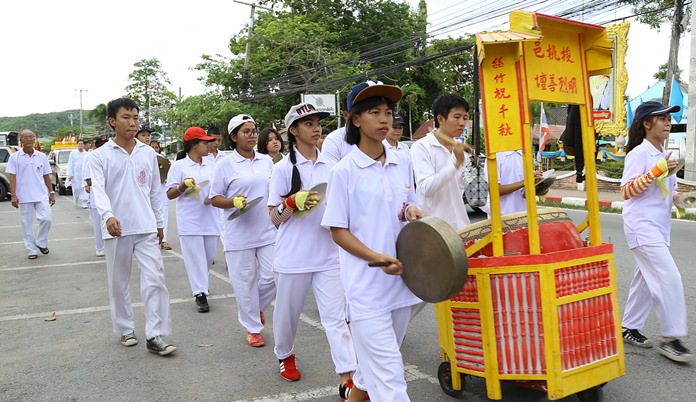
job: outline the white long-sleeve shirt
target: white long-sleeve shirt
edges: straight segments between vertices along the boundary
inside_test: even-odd
[[[92,184],[92,190],[97,210],[102,219],[102,234],[104,239],[113,238],[106,229],[105,223],[110,217],[115,217],[121,222],[122,236],[155,232],[164,225],[161,196],[161,187],[159,169],[155,151],[149,146],[138,141],[130,154],[111,139],[107,143],[93,152],[89,159]]]
[[[417,141],[411,146],[410,155],[414,171],[418,204],[427,216],[434,216],[444,220],[457,230],[469,225],[470,223],[463,199],[463,192],[465,185],[464,179],[466,160],[459,169],[455,168],[455,155],[439,142],[433,133],[429,133],[424,137]]]

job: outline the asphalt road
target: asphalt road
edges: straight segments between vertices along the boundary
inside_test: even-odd
[[[299,328],[295,351],[303,379],[294,383],[285,382],[279,375],[277,361],[273,353],[272,319],[263,333],[268,346],[256,350],[246,345],[243,331],[236,319],[236,305],[221,250],[211,275],[210,314],[197,314],[184,268],[175,228],[175,204],[170,202],[170,242],[175,250],[163,252],[172,307],[174,335],[168,338],[179,350],[170,357],[160,357],[147,352],[144,343],[142,307],[140,303],[138,269],[132,270],[131,291],[136,307],[137,333],[142,343],[132,348],[122,347],[111,330],[104,261],[95,255],[88,212],[73,206],[70,196],[60,196],[54,206],[49,255],[29,261],[23,248],[18,213],[8,202],[0,202],[0,288],[5,296],[0,301],[0,401],[337,401],[338,378],[335,374],[313,297],[309,295]],[[659,355],[655,349],[641,349],[627,345],[625,351],[627,375],[611,381],[604,388],[604,401],[694,401],[693,386],[696,377],[696,365],[676,364]],[[410,396],[413,401],[454,401],[441,391],[436,374],[440,359],[436,320],[433,307],[427,307],[412,322],[403,347]],[[696,332],[696,271],[694,267],[696,222],[674,221],[672,233],[672,252],[681,270],[686,289],[690,332]],[[619,215],[602,215],[603,238],[614,243],[620,303],[623,307],[633,269],[633,260],[625,244]],[[506,383],[503,387],[503,401],[545,401],[547,394]],[[468,377],[461,401],[487,401],[486,388],[483,379]],[[656,318],[652,315],[643,333],[651,337],[659,335]],[[581,211],[568,211],[578,222],[585,213]],[[693,338],[686,343],[695,351],[696,343]],[[55,321],[46,321],[54,312]]]

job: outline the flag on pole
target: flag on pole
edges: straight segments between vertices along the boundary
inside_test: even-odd
[[[630,102],[627,102],[626,105],[626,112],[627,130],[628,128],[629,130],[633,120],[633,113]]]
[[[680,111],[672,113],[672,117],[674,118],[677,123],[680,123],[682,119],[684,106],[683,101],[683,94],[679,85],[679,84],[674,75],[673,74],[672,80],[671,95],[670,93],[669,105],[673,105],[680,106]]]
[[[539,150],[544,151],[546,143],[550,140],[550,132],[546,117],[545,111],[542,102],[541,107],[540,127],[539,142]]]

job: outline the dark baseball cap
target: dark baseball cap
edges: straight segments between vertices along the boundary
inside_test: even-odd
[[[395,127],[399,125],[405,125],[405,122],[402,116],[396,113],[394,113],[393,116],[393,125],[391,126]]]
[[[649,116],[656,116],[673,113],[680,111],[681,107],[677,105],[667,106],[655,101],[648,101],[639,105],[636,110],[634,117],[637,120],[641,120]]]
[[[152,133],[156,131],[156,130],[150,128],[150,127],[143,125],[142,124],[139,128],[137,133],[136,134],[143,132],[145,132]]]
[[[346,102],[347,110],[351,110],[354,104],[361,102],[361,101],[371,97],[385,97],[395,103],[398,103],[402,96],[402,92],[400,88],[396,86],[382,84],[382,81],[370,80],[365,82],[355,85],[351,90],[347,96]]]

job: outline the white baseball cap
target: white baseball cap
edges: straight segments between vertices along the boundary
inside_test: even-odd
[[[296,121],[305,117],[313,115],[318,115],[320,119],[323,119],[330,116],[330,113],[326,112],[321,112],[316,109],[312,104],[306,103],[301,103],[291,107],[284,119],[286,128],[288,128]]]
[[[229,134],[244,123],[250,122],[256,125],[255,121],[254,120],[250,115],[246,114],[240,114],[235,116],[229,121],[227,130],[228,134]]]

